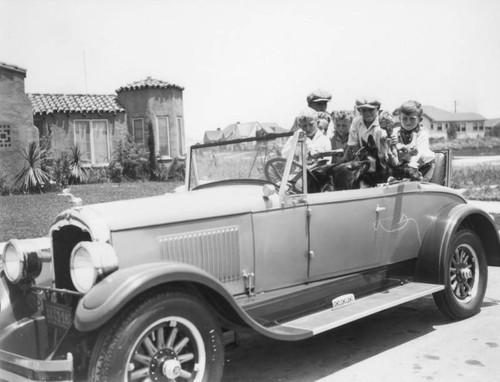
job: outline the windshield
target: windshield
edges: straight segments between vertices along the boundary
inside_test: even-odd
[[[213,184],[241,182],[255,183],[270,182],[279,185],[277,181],[272,177],[273,170],[278,167],[283,170],[287,159],[269,162],[273,158],[282,158],[282,149],[287,140],[291,138],[292,132],[282,134],[270,134],[263,137],[234,140],[200,145],[191,146],[188,190],[192,190],[198,187]]]

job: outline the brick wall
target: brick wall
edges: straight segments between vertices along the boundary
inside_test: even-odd
[[[26,70],[8,65],[0,64],[0,177],[5,178],[8,185],[12,185],[14,178],[23,168],[24,164],[24,160],[20,151],[34,141],[39,142],[39,133],[37,128],[33,124],[32,106],[25,92],[24,80],[26,76]]]

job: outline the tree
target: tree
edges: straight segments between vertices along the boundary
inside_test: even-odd
[[[457,134],[459,130],[459,124],[456,122],[451,122],[447,130],[447,138],[450,140],[454,140],[457,138]]]

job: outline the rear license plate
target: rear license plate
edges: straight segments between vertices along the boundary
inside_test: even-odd
[[[70,308],[64,305],[48,301],[45,301],[45,307],[46,317],[49,324],[65,329],[69,328],[71,326],[73,319],[73,314]]]

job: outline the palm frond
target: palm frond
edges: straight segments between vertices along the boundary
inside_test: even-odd
[[[12,189],[16,191],[24,192],[41,191],[44,185],[51,180],[51,176],[41,168],[41,164],[43,156],[43,153],[36,142],[31,142],[26,150],[24,147],[20,152],[24,160],[24,168],[17,174]]]

